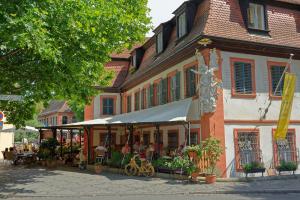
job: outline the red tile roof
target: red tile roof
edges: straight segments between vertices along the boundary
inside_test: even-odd
[[[206,26],[204,32],[205,35],[237,40],[241,40],[258,43],[291,47],[300,48],[300,12],[296,10],[293,10],[285,8],[275,7],[271,5],[267,5],[268,21],[269,31],[269,36],[265,35],[253,34],[249,33],[245,25],[242,15],[239,3],[239,0],[211,0],[210,12]]]
[[[275,1],[288,3],[300,5],[300,0],[277,0]]]
[[[146,50],[140,66],[136,72],[132,74],[128,73],[126,79],[122,76],[115,85],[120,85],[122,78],[124,82],[121,86],[126,88],[133,83],[135,84],[140,81],[141,77],[152,76],[151,72],[160,67],[166,67],[162,65],[166,60],[171,58],[183,49],[188,47],[201,37],[208,37],[224,39],[234,41],[241,41],[241,42],[288,48],[294,48],[299,50],[300,46],[300,14],[299,9],[292,9],[292,6],[278,7],[270,0],[267,6],[269,34],[255,34],[249,33],[244,21],[240,7],[239,0],[191,0],[189,1],[201,2],[198,6],[193,28],[187,36],[183,40],[177,41],[176,36],[176,27],[174,26],[167,46],[163,53],[157,56],[155,51],[155,35],[142,46]],[[299,8],[300,0],[273,0],[275,1],[296,4],[295,8]]]
[[[65,112],[72,112],[72,111],[68,105],[67,105],[66,101],[60,100],[52,100],[52,102],[51,100],[49,104],[39,115],[39,117],[45,115],[52,114],[50,113]]]

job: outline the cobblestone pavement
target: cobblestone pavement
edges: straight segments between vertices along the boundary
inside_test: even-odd
[[[115,174],[110,174],[106,173],[99,175],[92,174],[87,172],[81,172],[76,169],[70,171],[61,169],[53,170],[47,170],[40,168],[8,167],[0,167],[0,198],[17,199],[24,199],[22,198],[34,199],[114,199],[171,199],[252,199],[257,196],[257,199],[300,199],[300,179],[263,181],[259,181],[246,183],[237,182],[223,183],[217,183],[213,185],[207,185],[203,183],[197,184],[191,184],[185,181],[179,181],[154,178],[131,177]]]

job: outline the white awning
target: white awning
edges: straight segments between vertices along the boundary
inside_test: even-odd
[[[192,100],[192,98],[188,98],[183,100],[170,103],[163,105],[158,106],[143,110],[114,116],[108,118],[91,120],[87,121],[80,122],[76,123],[68,124],[60,127],[76,127],[94,125],[101,125],[134,124],[139,124],[162,123],[172,123],[187,122],[187,118]]]
[[[135,123],[139,123],[172,122],[180,121],[185,122],[187,121],[187,117],[191,102],[191,99],[186,99],[184,100],[175,102],[143,110],[135,112],[128,113],[111,117],[106,119],[107,120],[109,124],[119,124]]]
[[[35,128],[30,126],[26,126],[22,128],[18,129],[16,129],[16,127],[12,125],[7,125],[1,130],[0,131],[1,132],[14,132],[18,131],[29,132],[37,132],[39,131]]]

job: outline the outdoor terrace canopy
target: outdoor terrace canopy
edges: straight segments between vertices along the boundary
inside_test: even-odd
[[[190,112],[191,106],[192,98],[188,98],[183,100],[174,102],[167,104],[154,107],[134,112],[123,114],[101,119],[92,120],[69,124],[58,126],[40,127],[40,133],[46,129],[52,129],[54,139],[56,136],[56,130],[59,129],[61,130],[66,129],[71,131],[71,138],[73,129],[79,129],[79,134],[81,134],[81,130],[83,129],[87,130],[87,134],[90,135],[90,128],[94,126],[107,126],[108,130],[108,135],[111,135],[111,126],[125,126],[129,127],[130,132],[128,133],[133,136],[133,125],[140,125],[149,124],[155,125],[157,134],[156,139],[157,143],[161,142],[160,141],[159,132],[160,134],[159,127],[161,125],[180,124],[184,125],[187,124],[188,135],[189,139],[188,140],[190,144],[190,124],[188,120],[188,116]],[[88,136],[88,164],[91,160],[90,145],[91,147],[90,141]],[[130,137],[130,142],[131,148],[133,145],[133,137]],[[130,149],[133,151],[133,148]],[[61,153],[62,156],[62,150]]]
[[[61,126],[56,128],[76,128],[88,126],[103,125],[116,125],[151,124],[163,124],[188,123],[188,115],[190,108],[191,103],[193,98],[189,98],[183,100],[174,102],[167,104],[154,107],[143,110],[133,112],[114,116],[106,118],[86,121],[76,123],[68,124]]]

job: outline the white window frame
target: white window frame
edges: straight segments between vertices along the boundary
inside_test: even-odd
[[[157,52],[157,53],[161,53],[163,50],[163,33],[161,32],[159,32],[156,37]]]
[[[248,14],[248,27],[251,28],[261,30],[266,30],[265,10],[264,5],[261,4],[249,3]],[[259,18],[259,13],[261,17],[261,19],[259,19]],[[261,28],[259,25],[261,22]],[[261,21],[260,23],[258,22]]]
[[[136,67],[136,52],[132,57],[132,63],[133,67]]]
[[[180,38],[187,34],[187,19],[186,12],[181,13],[178,17],[178,29],[177,27],[178,33],[178,38]]]

